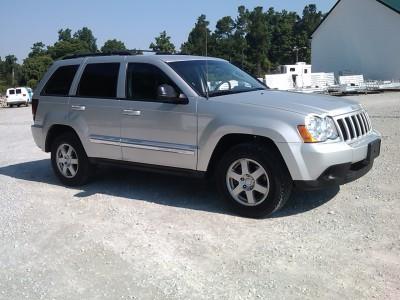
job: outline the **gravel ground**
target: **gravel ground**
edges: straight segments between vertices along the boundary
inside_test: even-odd
[[[369,174],[354,183],[320,192],[296,192],[286,207],[272,218],[261,220],[240,218],[229,213],[206,182],[201,180],[114,169],[102,169],[95,182],[81,189],[66,188],[60,185],[52,174],[48,154],[43,153],[35,146],[30,133],[31,116],[30,108],[0,108],[0,299],[316,299],[400,299],[400,151],[400,92],[351,97],[363,103],[370,113],[374,126],[383,133],[382,154]]]

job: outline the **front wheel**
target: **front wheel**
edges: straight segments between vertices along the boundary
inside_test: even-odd
[[[290,196],[292,188],[292,180],[282,159],[275,149],[266,145],[260,144],[241,144],[229,150],[224,156],[218,165],[216,177],[218,188],[220,192],[237,214],[247,217],[259,218],[268,216],[280,209],[286,202]]]
[[[53,170],[62,183],[68,186],[78,186],[83,185],[88,182],[92,170],[92,166],[78,137],[72,133],[67,133],[57,138],[52,144],[51,151],[51,159]]]

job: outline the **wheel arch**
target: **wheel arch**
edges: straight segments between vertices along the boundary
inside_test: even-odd
[[[78,139],[80,141],[79,135],[77,133],[71,126],[60,124],[55,124],[50,127],[47,133],[45,143],[45,152],[47,152],[47,153],[51,151],[51,146],[54,140],[59,136],[66,133],[73,133]]]
[[[212,154],[207,167],[207,175],[211,177],[214,173],[217,163],[223,155],[225,153],[230,149],[235,146],[241,144],[249,143],[253,143],[264,146],[268,147],[277,153],[282,161],[282,162],[289,174],[290,174],[288,167],[285,160],[276,144],[273,140],[268,137],[250,134],[235,133],[233,134],[227,134],[220,138]]]

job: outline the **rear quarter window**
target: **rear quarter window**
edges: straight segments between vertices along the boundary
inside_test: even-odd
[[[43,95],[60,96],[68,96],[69,92],[72,82],[79,67],[79,65],[69,65],[67,66],[62,66],[57,69],[50,78],[46,84],[41,94]]]

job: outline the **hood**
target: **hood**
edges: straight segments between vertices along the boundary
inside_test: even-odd
[[[222,96],[214,98],[218,101],[234,104],[238,104],[256,106],[267,108],[271,108],[289,111],[305,115],[312,114],[326,114],[333,116],[344,114],[361,109],[360,104],[354,101],[343,98],[336,97],[317,94],[305,94],[272,90],[267,90],[263,91],[259,91]]]

